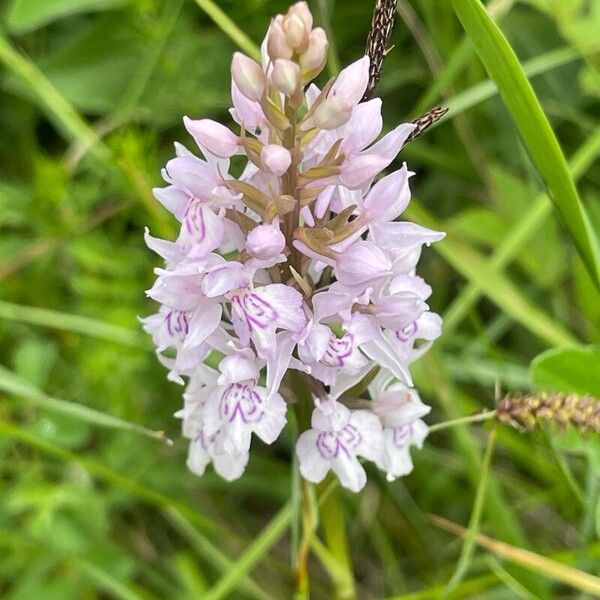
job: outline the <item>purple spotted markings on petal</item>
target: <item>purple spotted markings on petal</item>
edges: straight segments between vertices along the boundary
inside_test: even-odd
[[[405,448],[410,442],[411,437],[413,433],[413,427],[412,423],[399,427],[393,428],[392,433],[392,441],[395,446],[399,448]]]
[[[193,240],[198,241],[204,240],[206,233],[206,225],[204,220],[202,203],[198,201],[194,201],[187,207],[183,221],[183,225],[186,231]]]
[[[332,334],[329,340],[327,348],[320,362],[331,367],[341,367],[345,364],[345,360],[351,355],[354,349],[354,341],[352,333],[347,333],[341,338],[337,338]]]
[[[402,342],[407,342],[417,331],[418,326],[416,321],[412,322],[403,328],[396,331],[396,338]]]
[[[255,423],[261,420],[264,413],[262,399],[249,385],[238,383],[232,383],[226,388],[221,397],[221,402],[220,407],[221,417],[232,423],[237,417],[245,423]]]
[[[197,434],[196,435],[193,439],[194,444],[195,443],[199,443],[203,449],[207,450],[207,444],[205,435],[201,429],[199,429]]]
[[[173,310],[168,312],[165,318],[165,321],[168,333],[172,337],[177,338],[181,340],[189,333],[189,322],[186,313],[182,311]]]
[[[275,309],[267,302],[254,293],[250,292],[242,295],[234,295],[231,299],[232,304],[235,304],[243,315],[245,319],[247,327],[251,330],[257,327],[261,329],[266,329],[277,320],[278,315]]]
[[[341,453],[348,457],[352,456],[354,453],[349,451],[357,447],[361,443],[362,437],[358,430],[353,425],[346,425],[343,429],[337,432],[323,432],[319,433],[316,442],[317,449],[320,455],[325,459],[333,459],[338,458],[339,454]]]

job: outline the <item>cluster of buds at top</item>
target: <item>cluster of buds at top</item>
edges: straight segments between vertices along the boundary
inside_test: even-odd
[[[181,223],[180,235],[173,243],[146,235],[147,245],[165,259],[166,266],[155,270],[158,276],[148,295],[161,304],[159,312],[143,320],[173,381],[184,383],[183,434],[191,439],[188,466],[201,475],[209,462],[224,479],[239,478],[247,464],[252,433],[270,444],[285,427],[289,396],[280,390],[290,368],[296,370],[315,393],[312,420],[299,437],[296,448],[303,477],[317,483],[332,469],[345,487],[357,491],[365,484],[366,474],[358,456],[373,461],[393,479],[412,470],[409,447],[421,444],[428,430],[420,419],[429,411],[413,388],[408,366],[440,335],[441,319],[426,305],[432,289],[414,272],[423,246],[443,238],[443,234],[398,219],[410,200],[409,172],[405,165],[383,177],[377,176],[393,162],[416,125],[403,123],[382,137],[381,100],[361,101],[369,80],[369,59],[365,55],[319,89],[311,81],[324,67],[328,44],[323,30],[315,27],[307,3],[299,2],[273,20],[262,45],[262,65],[237,52],[232,60],[232,115],[236,131],[210,119],[183,119],[204,158],[176,143],[176,157],[168,162],[162,174],[168,186],[155,190],[156,197]],[[230,175],[230,158],[238,154],[248,159],[241,175]],[[349,398],[348,392],[371,380],[367,398]]]

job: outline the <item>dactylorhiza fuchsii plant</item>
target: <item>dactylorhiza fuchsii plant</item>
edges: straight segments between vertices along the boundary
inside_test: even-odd
[[[190,439],[188,467],[201,476],[209,463],[227,481],[241,477],[248,463],[252,434],[271,445],[285,428],[290,405],[295,405],[301,430],[295,449],[303,478],[319,483],[331,469],[344,487],[357,492],[367,483],[361,458],[374,462],[392,480],[413,470],[409,447],[421,446],[428,430],[421,418],[430,411],[413,388],[409,367],[441,333],[441,318],[426,305],[432,290],[415,272],[422,248],[445,235],[399,219],[410,200],[409,178],[413,175],[404,164],[397,170],[381,175],[395,159],[416,125],[403,123],[382,137],[381,99],[361,102],[369,80],[369,57],[361,57],[320,89],[311,82],[325,67],[328,43],[324,30],[314,27],[308,4],[301,1],[273,19],[262,46],[262,64],[235,52],[231,66],[232,119],[237,123],[235,131],[213,120],[184,118],[185,126],[200,150],[201,158],[180,144],[162,174],[168,186],[155,190],[155,197],[182,223],[176,241],[158,239],[145,232],[146,244],[166,261],[148,295],[162,305],[157,313],[142,320],[146,331],[152,335],[160,361],[169,369],[168,379],[185,385],[183,409],[175,414],[183,420],[183,435]],[[302,384],[312,395],[310,422],[303,422],[295,388]],[[230,174],[230,158],[239,154],[248,160],[239,178]]]

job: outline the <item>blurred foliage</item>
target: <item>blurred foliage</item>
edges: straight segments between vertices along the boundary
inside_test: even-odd
[[[106,152],[90,151],[1,51],[0,81],[0,362],[20,381],[56,399],[93,409],[165,433],[175,441],[173,448],[133,432],[110,428],[7,392],[0,395],[0,593],[6,599],[125,598],[201,598],[227,572],[240,585],[229,597],[286,598],[293,588],[285,513],[269,532],[264,527],[291,497],[291,430],[273,448],[256,445],[245,478],[229,485],[210,473],[200,480],[185,470],[185,447],[172,414],[181,406],[181,388],[168,382],[135,319],[155,309],[145,298],[157,260],[143,245],[142,228],[171,237],[176,228],[150,194],[176,139],[189,144],[181,116],[228,118],[230,56],[236,47],[195,2],[179,0],[7,0],[0,5],[0,20],[6,40],[45,76],[101,141]],[[598,388],[599,348],[562,350],[539,332],[546,326],[583,345],[600,343],[600,298],[549,202],[509,115],[496,94],[481,103],[468,99],[487,76],[449,4],[433,0],[402,0],[380,87],[387,127],[415,117],[432,103],[462,101],[446,121],[406,148],[402,157],[417,174],[413,181],[414,200],[448,231],[448,241],[424,252],[422,274],[433,286],[432,308],[452,316],[451,327],[429,355],[415,365],[415,379],[425,401],[433,405],[431,423],[494,407],[494,382],[511,392],[531,389],[528,368],[533,359],[532,377],[537,386],[587,394]],[[438,598],[455,569],[460,549],[458,539],[436,529],[426,517],[431,512],[460,523],[468,523],[479,478],[487,429],[457,427],[430,436],[410,477],[389,484],[375,475],[361,496],[343,495],[359,597]],[[600,459],[597,436],[555,429],[523,435],[502,426],[498,434],[480,526],[490,536],[556,559],[600,576]],[[599,233],[600,2],[593,0],[497,0],[487,5],[524,65],[539,58],[542,68],[531,81],[569,160],[579,152],[578,190]],[[451,597],[575,598],[573,590],[522,566],[490,561],[490,552],[476,549]],[[341,65],[361,55],[370,22],[372,2],[313,1],[317,22],[329,17]],[[287,7],[277,0],[218,1],[218,6],[258,44],[271,16]],[[313,598],[330,598],[328,571],[312,557]],[[12,304],[55,310],[45,321]],[[251,579],[231,565],[246,549]],[[556,66],[547,60],[554,50],[568,48],[568,58]],[[510,310],[512,303],[535,309],[536,321]],[[506,250],[516,230],[524,235]],[[464,271],[465,262],[485,268]],[[492,262],[505,252],[500,268]]]

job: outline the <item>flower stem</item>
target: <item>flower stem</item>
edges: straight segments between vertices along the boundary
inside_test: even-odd
[[[328,479],[318,486],[319,497],[323,497],[327,489],[327,497],[323,498],[320,507],[320,521],[322,526],[327,547],[337,564],[335,571],[330,573],[336,586],[335,597],[340,600],[349,600],[356,597],[356,593],[351,558],[347,539],[343,505],[340,500],[340,492],[337,488],[330,490]]]
[[[465,424],[476,423],[482,422],[491,419],[495,418],[497,414],[496,409],[487,411],[468,416],[453,419],[435,424],[429,427],[429,433]]]
[[[317,525],[318,515],[316,508],[314,489],[306,480],[301,479],[301,501],[302,527],[303,531],[297,554],[295,569],[295,600],[308,600],[310,597],[310,584],[308,562],[311,547]]]
[[[314,490],[308,482],[300,477],[300,496],[299,501],[300,507],[299,511],[302,525],[302,534],[299,540],[298,548],[295,554],[294,566],[295,592],[294,599],[299,600],[308,600],[310,592],[308,561],[310,553],[311,544],[318,522],[318,512],[316,506]],[[312,396],[309,385],[304,376],[300,372],[292,370],[287,373],[288,383],[296,398],[296,402],[294,406],[299,433],[310,426],[310,419],[312,403]]]

